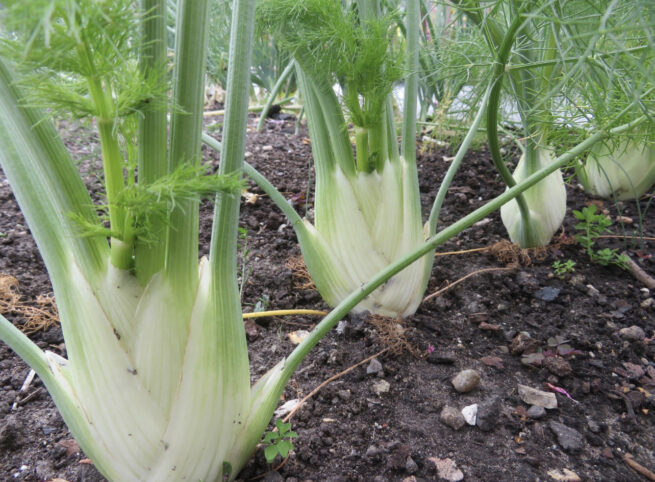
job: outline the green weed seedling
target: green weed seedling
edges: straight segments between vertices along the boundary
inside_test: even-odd
[[[266,433],[262,442],[267,445],[264,452],[267,462],[272,463],[278,454],[284,459],[288,457],[289,453],[294,447],[291,439],[298,437],[297,433],[291,430],[291,423],[285,423],[278,418],[275,423],[277,431],[271,431]]]
[[[594,249],[596,239],[604,233],[608,231],[612,224],[611,219],[603,214],[596,212],[597,208],[594,204],[585,207],[580,211],[574,210],[573,214],[580,222],[574,227],[582,233],[576,235],[577,241],[586,251],[592,262],[605,266],[613,264],[625,269],[625,256],[619,254],[617,249],[606,248],[599,250]]]
[[[564,262],[558,260],[553,263],[552,267],[556,276],[562,280],[566,275],[571,273],[575,271],[576,262],[569,259]]]

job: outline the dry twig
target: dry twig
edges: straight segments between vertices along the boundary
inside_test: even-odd
[[[623,458],[624,462],[632,469],[641,475],[647,478],[648,480],[655,481],[655,473],[640,464],[636,462],[631,454],[625,454]]]
[[[497,268],[486,268],[478,270],[468,274],[452,283],[448,284],[446,287],[442,288],[435,292],[427,296],[423,299],[423,303],[442,294],[453,287],[471,277],[475,275],[489,272],[502,271],[510,271],[515,269],[515,267]]]
[[[634,261],[630,258],[626,252],[623,252],[622,255],[626,261],[627,266],[635,278],[642,283],[649,289],[655,289],[655,280],[649,275]]]

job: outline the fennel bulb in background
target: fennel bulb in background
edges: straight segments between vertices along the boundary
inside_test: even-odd
[[[637,199],[647,192],[655,183],[655,145],[628,140],[618,144],[613,148],[605,144],[598,144],[592,148],[585,162],[578,165],[576,169],[577,176],[588,194],[606,199],[626,200]]]
[[[501,207],[501,219],[507,231],[511,241],[523,248],[529,248],[547,245],[561,225],[566,214],[566,190],[561,171],[558,169],[537,184],[526,190],[523,194],[529,210],[529,216],[525,220],[521,214],[518,203],[514,200],[510,201]],[[550,150],[538,147],[531,150],[527,149],[520,159],[513,174],[514,179],[519,183],[538,170],[551,164],[553,160]]]

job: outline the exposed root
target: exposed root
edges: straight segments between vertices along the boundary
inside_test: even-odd
[[[391,318],[378,315],[370,315],[367,320],[375,329],[379,338],[380,344],[384,346],[394,355],[399,355],[404,351],[406,351],[415,357],[420,358],[423,356],[421,351],[407,340],[405,326],[404,328],[402,318]]]
[[[286,261],[285,266],[290,269],[295,279],[294,288],[301,290],[317,290],[315,285],[301,255],[296,257],[291,257]]]
[[[317,393],[325,386],[331,382],[345,375],[356,368],[383,354],[390,349],[386,348],[373,355],[355,364],[324,381],[302,399],[290,413],[283,418],[283,422],[288,422],[299,409],[304,405],[306,401],[312,397]]]
[[[31,334],[41,330],[44,331],[59,322],[58,314],[54,298],[50,295],[39,295],[36,300],[36,306],[20,301],[21,296],[19,290],[19,283],[17,279],[11,276],[0,274],[0,312],[5,313],[11,313],[20,316],[25,321],[19,328],[26,334]]]
[[[490,247],[491,254],[501,263],[506,265],[525,266],[530,266],[532,263],[531,249],[521,248],[508,240],[501,240]],[[545,248],[537,248],[537,249],[545,251]]]
[[[515,264],[511,264],[507,267],[501,268],[486,268],[474,271],[440,289],[424,298],[423,303],[442,294],[452,288],[458,284],[475,275],[489,272],[500,271],[509,271],[513,270],[518,266]]]

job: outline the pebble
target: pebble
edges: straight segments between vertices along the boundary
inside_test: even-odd
[[[576,430],[556,421],[550,421],[549,427],[557,437],[558,443],[566,452],[573,453],[577,452],[582,448],[584,439],[582,435]]]
[[[523,385],[518,384],[518,392],[519,396],[525,403],[542,407],[546,409],[553,409],[557,408],[557,399],[554,393],[545,392]]]
[[[465,407],[460,411],[467,424],[472,425],[470,426],[475,426],[477,421],[478,405],[474,404]]]
[[[456,375],[452,381],[452,383],[455,389],[456,390],[461,393],[466,393],[471,391],[479,385],[480,381],[480,376],[476,370],[470,369],[465,370],[461,371]]]
[[[545,408],[541,407],[542,406],[533,405],[527,410],[527,414],[531,419],[535,419],[535,420],[543,418],[546,414]]]
[[[284,477],[276,471],[272,470],[272,471],[267,472],[263,479],[262,478],[263,482],[284,482]]]
[[[643,308],[649,308],[655,305],[655,299],[653,298],[648,298],[646,299],[639,305]]]
[[[625,369],[625,373],[628,379],[632,380],[641,378],[645,373],[644,369],[640,366],[636,364],[628,362],[623,362],[623,366]]]
[[[411,475],[418,471],[418,466],[414,460],[410,457],[408,456],[406,461],[405,468],[406,472]]]
[[[500,403],[498,399],[493,399],[480,404],[478,407],[476,425],[481,430],[487,432],[491,431],[496,425],[498,421],[500,413]]]
[[[379,396],[385,393],[388,393],[390,389],[390,383],[384,380],[379,380],[375,382],[374,382],[372,386],[373,391]]]
[[[509,348],[510,352],[514,355],[519,355],[526,351],[529,348],[536,345],[536,341],[531,338],[530,335],[524,332],[520,332],[513,339]]]
[[[439,477],[446,480],[450,482],[456,482],[460,481],[464,479],[464,474],[457,468],[456,464],[452,459],[448,458],[442,459],[435,457],[431,457],[427,459],[434,463],[438,472]]]
[[[632,326],[620,329],[619,332],[619,336],[623,339],[629,341],[639,341],[645,339],[645,334],[644,330],[640,327],[633,324]]]
[[[569,362],[563,358],[559,356],[552,357],[548,357],[544,358],[543,362],[543,366],[548,369],[551,373],[561,377],[563,377],[571,374],[573,370]]]
[[[460,429],[464,426],[467,421],[462,413],[457,408],[446,405],[442,410],[440,414],[440,420],[446,425],[456,430]]]
[[[456,356],[454,352],[448,351],[439,351],[435,350],[427,356],[427,362],[434,364],[453,364],[456,360]]]
[[[369,457],[374,457],[381,453],[381,450],[377,447],[374,445],[372,445],[368,447],[366,451],[366,456]]]
[[[534,297],[538,299],[543,301],[548,302],[555,300],[559,296],[560,290],[559,288],[549,287],[545,287],[534,293]]]
[[[381,362],[375,358],[370,361],[370,362],[366,370],[367,374],[377,374],[382,372],[383,368]]]

